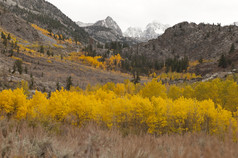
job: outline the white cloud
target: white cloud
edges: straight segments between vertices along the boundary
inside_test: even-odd
[[[216,23],[229,24],[235,21],[238,21],[238,0],[231,0],[227,1],[223,0],[47,0],[55,5],[67,15],[75,21],[90,22],[95,22],[99,20],[103,19],[109,16],[113,17],[123,30],[130,26],[134,26],[145,27],[145,25],[154,20],[158,21],[162,23],[167,23],[173,25],[179,22],[186,21],[200,23],[200,22],[211,23]]]

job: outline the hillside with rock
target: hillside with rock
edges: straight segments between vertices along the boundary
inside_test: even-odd
[[[36,24],[53,32],[54,33],[61,34],[67,37],[75,38],[79,41],[84,42],[88,42],[88,34],[80,27],[68,17],[64,14],[56,7],[50,3],[44,0],[10,0],[4,1],[6,0],[0,0],[5,7],[12,13],[20,17],[28,22]]]
[[[208,59],[212,59],[216,60],[223,54],[228,54],[231,48],[232,43],[236,49],[238,42],[238,26],[232,25],[223,27],[219,25],[214,25],[201,23],[199,24],[183,22],[167,29],[164,34],[160,36],[156,39],[151,40],[148,42],[141,43],[130,48],[124,49],[124,53],[132,53],[142,54],[152,59],[155,58],[160,59],[161,61],[167,58],[172,58],[176,56],[182,57],[187,56],[191,60],[197,60],[201,58]]]
[[[0,10],[1,11],[0,18],[0,26],[6,30],[6,31],[10,32],[15,35],[23,39],[30,41],[41,41],[40,37],[38,33],[32,26],[25,22],[26,21],[9,12],[5,12],[5,14],[1,8]]]
[[[89,84],[93,85],[98,84],[104,84],[108,82],[122,82],[130,77],[129,75],[97,69],[81,62],[75,62],[67,59],[70,55],[71,52],[76,52],[81,51],[84,46],[85,45],[70,38],[62,38],[62,35],[56,33],[61,33],[57,27],[52,29],[52,33],[45,29],[40,27],[40,25],[37,21],[33,24],[24,19],[13,12],[11,10],[5,3],[0,2],[0,90],[12,88],[16,88],[23,81],[27,81],[31,90],[36,90],[46,92],[53,91],[60,87],[65,87],[67,84],[67,78],[71,77],[72,81],[72,85],[85,89]]]

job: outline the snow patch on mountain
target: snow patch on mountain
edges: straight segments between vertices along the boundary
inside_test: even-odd
[[[165,25],[158,22],[154,22],[156,21],[153,22],[148,24],[144,30],[143,30],[140,28],[133,27],[129,27],[124,33],[124,36],[129,37],[136,38],[142,41],[147,41],[151,39],[157,38],[159,35],[163,34],[168,27],[170,27],[169,25]]]
[[[137,38],[141,38],[141,37],[143,33],[142,29],[138,27],[130,27],[124,32],[124,36],[128,37]]]
[[[84,23],[79,21],[75,23],[77,24],[77,25],[81,27],[85,27],[92,26],[94,24],[92,23]]]

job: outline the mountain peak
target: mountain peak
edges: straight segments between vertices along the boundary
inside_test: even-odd
[[[141,28],[137,27],[129,27],[124,33],[125,36],[127,37],[138,38],[138,39],[142,37],[143,32]]]
[[[142,41],[147,41],[151,39],[157,38],[159,35],[163,34],[165,30],[169,27],[169,25],[165,25],[161,23],[154,21],[150,23],[149,23],[143,31],[141,29],[137,28],[135,28],[129,27],[124,34],[127,37],[131,37],[139,39]]]
[[[100,20],[96,22],[93,26],[100,26],[112,29],[115,33],[116,34],[121,35],[122,37],[122,32],[120,27],[118,25],[113,19],[113,18],[109,16],[104,20]]]
[[[108,20],[113,20],[112,17],[108,16],[107,17],[105,20],[107,21]]]

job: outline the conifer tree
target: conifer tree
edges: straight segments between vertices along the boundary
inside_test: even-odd
[[[227,66],[227,60],[224,54],[222,54],[219,60],[219,65],[217,66],[224,68],[228,67]]]
[[[69,76],[66,81],[66,90],[70,90],[70,87],[74,84],[72,82],[72,78],[73,77]]]

